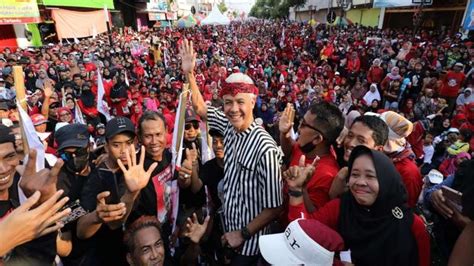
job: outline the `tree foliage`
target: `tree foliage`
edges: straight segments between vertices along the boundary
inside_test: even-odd
[[[284,18],[288,17],[290,7],[299,7],[303,6],[306,2],[306,0],[257,0],[248,15],[260,18]]]
[[[222,2],[218,4],[218,7],[221,13],[225,13],[228,9],[225,4],[226,3]]]

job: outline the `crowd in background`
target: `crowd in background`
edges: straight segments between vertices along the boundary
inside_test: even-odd
[[[351,249],[353,263],[364,265],[442,265],[467,256],[455,248],[456,241],[466,241],[463,230],[472,236],[473,218],[472,200],[474,185],[472,153],[474,121],[474,43],[460,33],[406,29],[379,29],[354,25],[342,27],[273,21],[254,21],[223,26],[204,26],[182,29],[160,28],[137,32],[128,27],[112,33],[112,44],[106,35],[28,49],[3,49],[0,54],[0,160],[4,177],[0,177],[0,222],[23,203],[21,194],[52,205],[60,196],[55,190],[62,190],[74,212],[79,205],[84,214],[60,229],[18,246],[3,257],[3,263],[15,263],[81,265],[113,265],[159,263],[171,265],[244,265],[271,262],[262,240],[257,248],[257,238],[264,234],[282,232],[299,221],[298,228],[305,231],[301,217],[321,222],[312,226],[321,230],[335,230],[341,237],[342,245],[326,244],[325,249],[336,252],[336,261],[344,261],[340,251]],[[225,94],[237,98],[238,93],[255,95],[250,113],[255,120],[247,128],[253,132],[254,124],[266,132],[255,141],[280,147],[275,157],[263,159],[279,165],[276,173],[267,173],[275,180],[248,181],[243,173],[249,171],[258,175],[260,167],[238,156],[234,157],[240,168],[235,170],[227,158],[238,141],[219,120],[236,126]],[[35,152],[24,150],[13,75],[15,65],[23,66],[28,114],[45,148],[48,173],[43,172],[42,183],[34,182],[34,170],[28,173],[15,170],[26,154],[35,157]],[[187,83],[196,87],[191,90],[193,102],[184,107],[185,117],[181,168],[174,168],[172,150],[173,136],[180,95]],[[243,197],[243,213],[251,213],[249,221],[229,222],[236,201],[235,197]],[[252,228],[253,218],[266,209],[276,209],[264,225]],[[103,100],[113,119],[109,120],[98,109],[98,102]],[[458,203],[448,199],[449,188],[463,194]],[[248,198],[261,202],[256,215]],[[252,194],[256,187],[264,187],[262,198]],[[195,102],[197,94],[201,95],[207,109]],[[204,158],[206,142],[214,158]],[[230,171],[243,178],[233,183]],[[252,90],[233,87],[252,83]],[[104,99],[97,99],[98,91],[103,89]],[[108,175],[114,175],[112,184],[104,179]],[[241,193],[232,193],[234,186],[240,186]],[[239,255],[257,260],[237,260]],[[196,53],[194,62],[189,47]],[[187,73],[186,63],[193,66]],[[34,192],[41,190],[41,198]]]

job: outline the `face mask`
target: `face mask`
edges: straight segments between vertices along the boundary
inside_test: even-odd
[[[61,154],[61,158],[64,161],[66,168],[75,173],[76,173],[80,172],[86,168],[89,162],[89,153],[87,152],[88,153],[77,155],[79,154],[77,154],[73,156],[69,153],[65,153]]]
[[[306,144],[302,146],[300,146],[300,150],[305,154],[309,153],[313,150],[314,150],[316,146],[313,142],[314,139],[311,140],[311,141]]]

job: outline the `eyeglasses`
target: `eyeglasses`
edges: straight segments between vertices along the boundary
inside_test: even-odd
[[[80,148],[78,149],[74,152],[70,152],[64,151],[60,153],[60,158],[65,161],[71,160],[72,158],[77,157],[84,156],[88,154],[89,152],[87,147],[83,148]]]
[[[185,130],[187,130],[191,129],[192,126],[196,131],[199,127],[199,123],[196,121],[192,121],[194,122],[186,123],[185,126]]]
[[[301,122],[300,127],[304,127],[302,128],[306,127],[311,129],[317,132],[323,136],[324,138],[324,134],[318,129],[310,125],[306,122],[304,118],[303,118]]]
[[[64,117],[71,116],[71,114],[67,112],[65,113],[60,114],[60,117]]]

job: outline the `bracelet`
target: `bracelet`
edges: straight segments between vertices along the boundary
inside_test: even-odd
[[[303,192],[302,191],[288,190],[288,195],[294,197],[299,197],[303,196]]]

